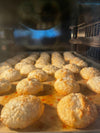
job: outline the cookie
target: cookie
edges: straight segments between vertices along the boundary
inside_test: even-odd
[[[99,94],[100,94],[100,76],[95,76],[97,77],[94,77],[88,80],[87,83],[87,84],[89,88],[90,89],[95,92]]]
[[[62,95],[67,95],[71,93],[75,93],[80,91],[80,86],[79,85],[76,81],[69,77],[65,78],[59,79],[57,79],[54,84],[54,87],[57,92]]]
[[[57,106],[57,109],[58,115],[61,120],[64,124],[69,126],[73,128],[85,128],[89,126],[89,125],[95,121],[98,115],[98,114],[95,104],[92,103],[88,98],[83,95],[79,93],[74,93],[70,94],[66,96],[61,99]]]
[[[21,78],[20,72],[12,68],[11,68],[7,70],[6,70],[2,73],[0,75],[0,79],[5,79],[12,82],[15,81],[22,79]]]
[[[81,59],[77,57],[73,58],[71,61],[70,59],[70,64],[74,64],[82,68],[89,66],[88,65],[86,62]]]
[[[93,77],[98,76],[100,76],[100,71],[93,67],[86,67],[84,68],[80,71],[81,78],[82,77],[84,79],[88,80]]]
[[[46,73],[50,75],[54,75],[55,73],[58,69],[58,68],[52,65],[46,65],[45,68],[44,66],[42,70],[46,72]]]
[[[8,80],[2,79],[0,79],[0,94],[2,94],[9,91],[11,88],[11,84]]]
[[[66,64],[68,65],[64,65],[63,68],[66,69],[67,69],[74,73],[79,73],[81,69],[80,67],[74,64]]]
[[[36,79],[28,79],[26,78],[22,80],[17,84],[16,89],[17,93],[23,95],[21,94],[34,95],[38,93],[38,92],[43,91],[43,86],[41,82]]]
[[[22,129],[27,127],[31,125],[40,118],[44,111],[44,106],[39,98],[36,97],[31,95],[27,95],[29,96],[19,96],[10,100],[3,108],[1,112],[1,120],[3,124],[12,129]]]
[[[26,64],[26,63],[21,67],[20,71],[21,75],[26,76],[31,72],[36,69],[34,65],[30,64]]]
[[[56,71],[55,74],[55,78],[57,79],[61,79],[65,77],[69,77],[74,79],[74,75],[70,70],[66,69],[60,69]]]
[[[48,75],[45,71],[38,69],[34,70],[33,71],[29,73],[28,78],[28,79],[32,79],[35,78],[42,82],[45,81],[49,80],[48,79]]]

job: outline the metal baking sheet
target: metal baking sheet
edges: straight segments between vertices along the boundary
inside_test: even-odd
[[[41,118],[36,122],[32,125],[24,129],[13,130],[6,127],[1,123],[0,124],[0,132],[34,132],[100,132],[100,116],[99,114],[97,119],[95,122],[85,129],[74,129],[62,123],[57,114],[57,112],[56,108],[57,104],[63,96],[57,93],[54,88],[53,86],[55,81],[54,77],[50,77],[48,81],[47,82],[43,82],[44,87],[44,91],[42,92],[37,95],[42,101],[45,105],[45,110]],[[86,83],[88,81],[81,79],[82,78],[78,75],[76,75],[76,79],[79,83],[81,87],[81,93],[85,95],[98,106],[97,107],[99,113],[100,114],[100,94],[97,94],[91,91],[87,88]],[[7,93],[1,96],[0,97],[0,104],[4,106],[11,98],[18,96],[17,92],[16,91],[16,86],[18,82],[13,82],[12,85],[12,89]]]

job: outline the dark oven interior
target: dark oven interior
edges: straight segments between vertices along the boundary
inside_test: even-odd
[[[50,0],[52,1],[46,0],[9,0],[3,1],[5,0],[0,0],[0,55],[0,59],[12,56],[16,53],[23,51],[52,51],[58,51],[56,50],[63,51],[67,50],[75,51],[81,54],[99,62],[100,60],[100,8],[100,4],[99,0],[62,0]]]

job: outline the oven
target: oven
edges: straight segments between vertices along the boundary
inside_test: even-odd
[[[38,53],[38,59],[41,55],[44,52],[48,53],[50,57],[50,64],[52,64],[52,54],[55,52],[59,53],[64,60],[64,52],[70,52],[70,54],[76,57],[81,59],[87,63],[89,67],[94,67],[100,71],[100,1],[98,0],[56,0],[0,0],[0,64],[5,66],[6,62],[13,59],[19,55],[21,55],[17,62],[12,65],[13,68],[15,68],[15,65],[23,59],[27,58],[29,56],[34,53]],[[75,129],[68,127],[60,121],[57,115],[56,110],[56,105],[62,97],[58,95],[56,96],[52,94],[52,88],[55,80],[51,81],[51,80],[44,84],[44,88],[47,89],[44,93],[38,95],[44,104],[46,104],[45,110],[45,114],[42,119],[41,119],[33,125],[29,127],[22,130],[18,129],[19,130],[15,130],[5,127],[1,122],[0,132],[16,132],[14,131],[21,132],[54,132],[52,131],[61,132],[100,132],[100,128],[99,123],[100,123],[100,119],[99,114],[97,119],[93,124],[88,127],[84,129]],[[80,86],[82,87],[82,93],[87,96],[88,96],[90,100],[92,99],[96,105],[98,110],[98,115],[100,112],[100,95],[89,91],[85,91],[84,86]],[[16,95],[16,90],[11,92],[1,94],[0,99],[0,104],[4,106],[10,99]],[[15,89],[18,82],[13,82],[12,85]]]

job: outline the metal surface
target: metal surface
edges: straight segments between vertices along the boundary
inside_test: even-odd
[[[37,95],[42,101],[45,105],[45,110],[43,116],[37,122],[30,126],[24,129],[20,130],[13,130],[6,127],[1,123],[0,124],[0,132],[62,132],[62,133],[66,132],[71,133],[69,132],[78,133],[89,133],[100,132],[100,115],[98,115],[98,117],[96,121],[91,125],[85,129],[73,129],[68,126],[64,125],[60,120],[57,114],[56,108],[57,104],[63,96],[59,94],[55,91],[53,86],[55,81],[54,77],[50,76],[47,82],[43,82],[44,87],[44,91],[40,93]],[[80,76],[81,75],[76,75],[75,77],[77,81],[80,84],[81,88],[81,93],[85,95],[92,101],[97,105],[98,111],[100,114],[100,94],[96,94],[88,89],[86,86],[86,82],[88,81],[82,79]],[[12,82],[12,87],[11,91],[1,96],[0,97],[0,104],[4,105],[12,98],[18,96],[18,94],[16,92],[16,86],[18,82]],[[89,65],[89,66],[93,66],[99,69],[100,69],[100,64],[98,63],[94,63],[96,62],[83,56],[78,54],[79,53],[73,52],[72,52],[74,55],[79,57],[86,61]],[[48,53],[53,53],[49,51]],[[63,53],[63,51],[60,52]]]

